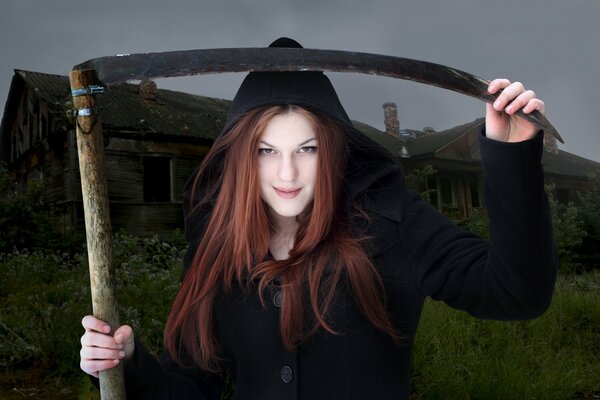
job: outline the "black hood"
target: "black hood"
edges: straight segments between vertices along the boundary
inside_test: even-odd
[[[381,182],[391,180],[397,183],[394,188],[403,187],[402,169],[397,159],[385,149],[357,130],[346,113],[329,79],[324,73],[318,71],[310,72],[252,72],[247,75],[240,87],[230,107],[225,124],[220,136],[229,131],[244,113],[265,105],[297,105],[319,114],[323,114],[339,122],[344,128],[348,136],[349,151],[344,186],[345,195],[355,199],[360,193],[368,192],[366,198],[381,197]],[[204,176],[200,182],[202,186],[213,184],[222,169],[223,155],[217,155],[206,171],[208,176]],[[290,38],[279,38],[268,47],[303,48],[300,44]],[[390,211],[372,210],[389,214]],[[398,208],[387,205],[385,209]],[[393,216],[397,217],[397,211],[392,211]]]
[[[248,74],[241,85],[232,103],[226,119],[224,132],[228,131],[241,116],[247,112],[262,106],[280,104],[284,105],[292,104],[325,114],[346,126],[353,126],[341,103],[328,77],[321,72],[315,72],[253,72]],[[300,44],[290,38],[279,38],[268,47],[303,48]]]

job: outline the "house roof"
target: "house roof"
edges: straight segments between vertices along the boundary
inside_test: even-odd
[[[440,132],[421,136],[409,141],[408,146],[411,157],[421,157],[429,155],[434,156],[441,151],[440,150],[449,146],[459,138],[468,133],[477,132],[484,122],[482,118],[480,118],[468,123],[463,124]],[[474,157],[480,159],[478,146],[476,151],[472,153],[470,158]]]
[[[213,140],[222,130],[230,101],[183,93],[164,89],[157,89],[156,100],[146,100],[139,95],[139,85],[123,84],[109,88],[111,89],[98,97],[98,105],[102,118],[104,126],[109,129],[122,130],[130,130],[142,133],[154,133],[171,136],[194,137],[204,139]]]
[[[401,157],[403,148],[406,146],[406,139],[394,137],[379,130],[371,126],[364,123],[358,121],[352,120],[352,122],[356,129],[357,129],[376,142],[387,149],[396,156]]]
[[[401,157],[405,154],[408,154],[409,158],[448,158],[471,162],[480,160],[480,155],[478,146],[468,146],[468,143],[462,144],[457,142],[466,134],[476,134],[479,130],[483,123],[483,119],[478,119],[473,121],[438,133],[428,134],[421,133],[415,138],[400,138],[392,136],[360,122],[353,121],[354,125],[368,136],[378,143],[385,147],[397,156]],[[441,152],[449,146],[454,147],[449,151]]]
[[[195,95],[158,88],[155,100],[146,100],[139,95],[139,85],[133,84],[123,84],[113,86],[97,97],[97,104],[104,128],[109,130],[132,132],[143,134],[148,133],[156,133],[164,135],[190,137],[213,140],[222,128],[230,101]],[[65,109],[70,103],[70,85],[67,76],[56,75],[27,71],[15,70],[15,78],[19,77],[33,90],[40,100],[44,100],[53,111],[65,113]]]
[[[155,134],[212,140],[221,132],[230,101],[163,89],[157,89],[155,100],[145,100],[139,93],[139,84],[122,84],[111,87],[97,98],[99,110],[105,128],[114,132],[122,132],[138,134]],[[410,158],[420,158],[449,159],[468,162],[478,162],[480,158],[478,140],[468,139],[469,135],[474,138],[485,120],[481,118],[438,133],[423,135],[419,134],[415,139],[399,138],[393,137],[371,126],[358,121],[352,121],[355,126],[369,137],[389,150],[398,157],[408,154]],[[36,96],[47,104],[51,111],[63,115],[71,100],[69,79],[65,76],[19,70],[15,71],[0,130],[0,144],[4,143],[6,123],[15,112],[24,85],[32,88]],[[590,173],[600,174],[600,163],[589,160],[564,151],[560,150],[558,154],[544,152],[543,163],[546,173],[577,177],[585,177]]]
[[[590,174],[600,175],[600,163],[576,155],[559,149],[558,154],[555,154],[545,151],[543,155],[542,162],[545,173],[549,174],[576,177],[586,177]]]
[[[387,148],[400,157],[403,146],[407,149],[410,156],[408,159],[422,159],[431,160],[433,165],[435,159],[447,159],[472,163],[479,163],[481,159],[478,137],[481,128],[485,122],[482,117],[471,122],[457,126],[441,132],[427,135],[420,135],[413,139],[396,138],[361,123],[353,121],[356,126],[377,142]],[[559,149],[558,155],[547,151],[543,151],[542,163],[545,173],[554,175],[584,178],[591,174],[600,175],[600,163],[587,159]]]

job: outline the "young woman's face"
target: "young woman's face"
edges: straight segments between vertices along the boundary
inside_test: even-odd
[[[271,119],[261,137],[259,145],[259,175],[262,199],[268,204],[273,217],[297,217],[311,203],[314,197],[317,167],[317,142],[315,133],[309,120],[297,111],[278,115]]]

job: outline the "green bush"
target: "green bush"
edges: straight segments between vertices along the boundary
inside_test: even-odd
[[[10,178],[5,168],[0,165],[0,253],[9,253],[15,250],[49,250],[74,253],[79,251],[83,242],[83,233],[69,235],[65,235],[59,226],[58,219],[54,218],[53,208],[45,201],[43,180],[31,179],[25,187],[18,187]]]
[[[548,198],[552,215],[553,228],[560,268],[566,272],[573,272],[581,268],[581,264],[577,262],[577,253],[587,233],[584,229],[584,222],[580,219],[580,215],[578,209],[574,203],[561,204],[554,195],[555,189],[555,185],[546,185],[546,191]]]
[[[465,220],[458,223],[459,226],[485,239],[489,239],[489,220],[486,209],[473,209],[472,212],[471,217]]]
[[[433,204],[433,200],[436,192],[436,188],[430,188],[429,185],[430,178],[439,172],[431,165],[427,165],[420,169],[413,169],[407,172],[405,176],[405,180],[407,187],[418,192],[426,202],[437,208],[438,204]]]
[[[577,206],[579,214],[579,218],[583,221],[583,228],[587,234],[583,239],[578,256],[578,261],[587,267],[600,269],[600,176],[591,174],[589,177],[592,184],[591,189],[584,192],[579,192],[578,197]]]
[[[82,334],[81,319],[85,314],[91,314],[91,302],[87,261],[85,256],[74,256],[64,253],[22,250],[0,255],[0,367],[6,370],[20,370],[24,368],[36,368],[42,374],[63,382],[67,378],[80,377],[82,373],[79,368],[79,339]],[[162,329],[178,286],[184,249],[162,241],[155,237],[140,239],[125,235],[115,235],[113,249],[121,323],[132,325],[136,333],[154,354],[158,355],[162,350]],[[0,398],[4,397],[0,389]]]

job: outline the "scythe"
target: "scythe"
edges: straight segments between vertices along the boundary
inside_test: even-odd
[[[94,95],[103,91],[102,85],[110,85],[133,80],[232,72],[257,71],[323,71],[361,73],[414,81],[454,91],[491,103],[497,98],[498,94],[492,95],[487,92],[488,81],[468,73],[447,66],[419,60],[367,53],[297,48],[224,48],[110,56],[89,60],[74,67],[70,74],[71,87],[77,115],[77,137],[87,238],[93,309],[94,315],[110,324],[113,329],[119,325],[116,303],[110,226],[101,123],[96,111]],[[101,395],[103,399],[125,399],[125,394],[122,372],[118,367],[100,373]],[[557,131],[543,115],[536,111],[526,115],[520,111],[518,115],[535,124],[564,143]]]

